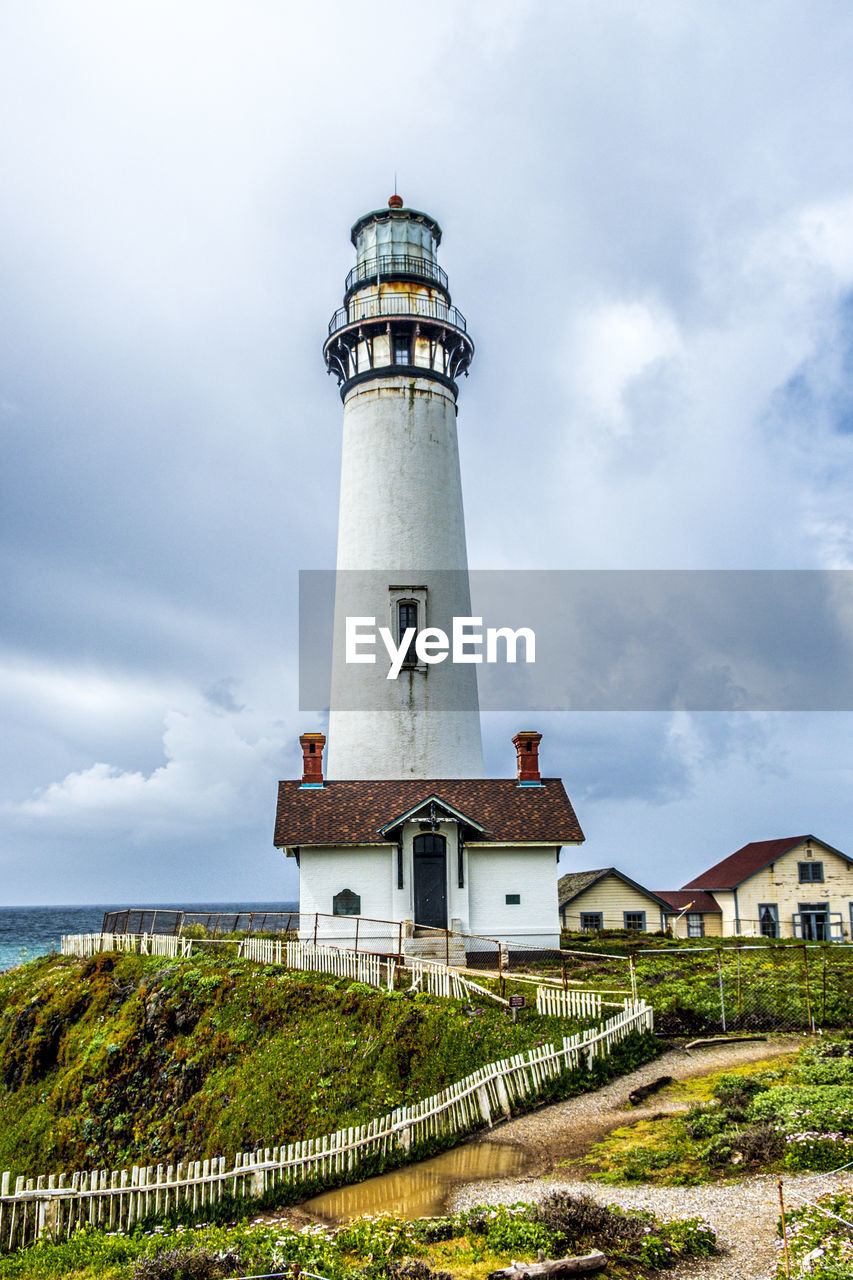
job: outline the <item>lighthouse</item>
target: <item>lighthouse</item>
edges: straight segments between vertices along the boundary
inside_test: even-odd
[[[436,259],[443,232],[434,217],[410,208],[395,194],[384,208],[360,216],[350,232],[357,259],[346,279],[342,306],[333,315],[323,350],[328,370],[337,378],[344,407],[333,658],[329,729],[328,776],[335,779],[481,778],[483,765],[475,664],[463,662],[430,663],[420,660],[412,641],[394,678],[389,679],[385,650],[364,653],[354,661],[346,649],[347,619],[372,619],[375,628],[384,627],[399,647],[407,633],[436,628],[449,635],[455,620],[471,614],[457,430],[459,379],[467,374],[475,351],[464,316],[452,302],[447,275]]]
[[[558,946],[557,873],[561,849],[585,839],[561,780],[540,775],[538,730],[523,730],[514,735],[516,777],[484,778],[475,664],[456,648],[457,625],[472,622],[457,434],[458,381],[467,374],[475,351],[465,318],[452,301],[446,274],[436,261],[442,230],[432,216],[409,208],[395,194],[386,207],[361,216],[350,231],[357,256],[323,346],[327,368],[337,378],[344,410],[329,735],[313,731],[301,734],[302,776],[280,782],[273,843],[298,863],[300,874],[300,937],[392,954],[431,956],[459,963],[498,955],[499,942],[534,948]],[[454,635],[454,647],[441,661],[432,661],[424,640]]]

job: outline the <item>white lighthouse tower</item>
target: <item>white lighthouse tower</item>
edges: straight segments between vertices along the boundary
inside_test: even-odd
[[[351,228],[358,261],[347,277],[343,305],[333,316],[324,350],[328,369],[337,375],[344,407],[344,421],[328,763],[324,770],[325,734],[302,733],[303,777],[280,782],[274,842],[300,865],[300,936],[389,955],[411,953],[463,964],[470,952],[480,967],[498,954],[499,939],[525,946],[558,946],[557,871],[561,846],[579,844],[584,837],[561,780],[540,776],[538,730],[516,733],[516,778],[484,778],[475,663],[459,661],[460,651],[432,663],[425,645],[410,650],[411,632],[425,640],[432,629],[453,637],[455,619],[467,619],[471,610],[456,427],[457,379],[468,370],[474,351],[464,318],[451,301],[446,274],[435,261],[442,230],[431,216],[410,209],[395,195],[386,209],[367,213]],[[346,618],[385,632],[401,663],[392,679],[384,643],[360,656],[377,660],[353,662],[346,651]]]
[[[464,316],[452,305],[447,276],[435,259],[442,229],[430,215],[410,209],[395,194],[384,208],[361,216],[350,233],[358,258],[346,281],[343,305],[332,318],[324,350],[328,370],[338,377],[344,410],[328,769],[330,779],[481,778],[482,752],[475,665],[462,662],[424,663],[409,649],[397,678],[387,679],[389,660],[381,642],[374,649],[376,661],[347,662],[344,646],[346,618],[374,619],[375,628],[386,627],[398,645],[407,629],[441,628],[449,637],[454,620],[471,614],[456,422],[459,376],[467,373],[474,351]]]

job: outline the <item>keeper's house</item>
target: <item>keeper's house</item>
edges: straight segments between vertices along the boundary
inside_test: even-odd
[[[579,844],[585,839],[561,779],[540,777],[538,758],[539,733],[519,733],[514,739],[518,764],[517,778],[325,780],[322,767],[323,734],[302,735],[303,779],[280,782],[274,845],[296,859],[300,869],[300,910],[303,921],[317,912],[323,917],[322,934],[342,944],[353,935],[353,916],[362,917],[362,940],[371,934],[370,921],[386,921],[436,928],[530,946],[558,947],[560,929],[557,905],[557,866],[562,846]],[[374,949],[383,949],[377,932]]]
[[[748,843],[683,886],[683,892],[703,890],[713,895],[722,910],[722,933],[728,935],[800,938],[806,940],[841,940],[853,937],[853,863],[848,855],[810,835]]]
[[[597,932],[611,930],[625,930],[631,932],[648,932],[667,931],[678,937],[696,938],[720,935],[722,910],[711,894],[700,891],[650,891],[614,867],[565,874],[558,881],[560,918],[563,929],[576,932]]]
[[[614,867],[568,873],[560,877],[558,884],[559,910],[562,928],[571,931],[596,932],[604,930],[628,930],[634,932],[652,932],[662,930],[668,905],[658,895],[639,884]]]

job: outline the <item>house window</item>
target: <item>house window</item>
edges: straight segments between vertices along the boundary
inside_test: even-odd
[[[402,642],[407,630],[413,628],[417,634],[418,624],[418,605],[416,601],[404,600],[398,602],[397,608],[398,634],[397,639],[398,645]],[[418,662],[415,645],[416,636],[412,636],[402,664],[405,668],[416,666]]]
[[[771,938],[779,938],[778,908],[777,904],[758,904],[759,920],[759,930],[761,936]]]
[[[687,913],[687,938],[701,938],[705,936],[704,916],[700,913]]]
[[[823,863],[819,861],[798,862],[798,867],[799,883],[824,883],[824,876]]]
[[[623,913],[624,929],[631,931],[644,932],[646,928],[646,913],[643,911],[628,911]]]
[[[592,932],[601,931],[603,926],[603,918],[602,913],[588,912],[582,912],[580,915],[580,930],[586,932]]]
[[[507,905],[519,905],[521,900],[520,894],[505,894],[505,901]]]

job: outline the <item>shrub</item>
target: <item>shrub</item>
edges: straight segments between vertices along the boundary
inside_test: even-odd
[[[218,1253],[206,1248],[184,1249],[178,1248],[138,1260],[133,1272],[133,1280],[219,1280],[223,1277],[244,1274],[240,1269],[239,1255],[234,1250]]]
[[[785,1137],[784,1166],[790,1170],[832,1171],[848,1163],[853,1155],[853,1138],[839,1133],[826,1133],[811,1131],[798,1132]]]
[[[783,1132],[772,1125],[755,1125],[742,1130],[728,1128],[713,1138],[702,1153],[712,1167],[720,1167],[728,1164],[767,1165],[778,1159],[786,1149]]]
[[[395,1263],[388,1267],[387,1273],[391,1280],[452,1280],[451,1274],[443,1271],[433,1272],[426,1262],[418,1259],[407,1259],[401,1263]]]
[[[853,1133],[853,1087],[840,1085],[806,1085],[802,1086],[781,1086],[765,1091],[753,1100],[750,1111],[753,1120],[779,1124],[789,1131],[810,1130]]]
[[[538,1218],[555,1235],[555,1242],[568,1248],[593,1239],[600,1248],[615,1244],[624,1245],[638,1242],[644,1235],[644,1223],[641,1218],[623,1213],[617,1209],[599,1203],[589,1195],[572,1196],[562,1192],[555,1192],[544,1199],[538,1207]]]
[[[688,1113],[685,1123],[687,1134],[694,1139],[712,1138],[722,1132],[730,1123],[729,1116],[718,1108],[695,1107]]]
[[[853,1058],[845,1057],[827,1059],[822,1057],[816,1061],[808,1062],[798,1071],[800,1081],[804,1084],[813,1085],[853,1085]]]
[[[485,1225],[485,1245],[495,1253],[515,1254],[525,1252],[535,1254],[538,1250],[549,1251],[552,1244],[551,1232],[542,1222],[536,1221],[536,1210],[526,1205],[498,1206],[487,1211],[481,1220]]]
[[[748,1076],[733,1074],[722,1075],[714,1089],[714,1095],[719,1100],[721,1107],[731,1119],[738,1120],[745,1119],[749,1111],[750,1105],[756,1096],[766,1089],[766,1084],[759,1075]]]

